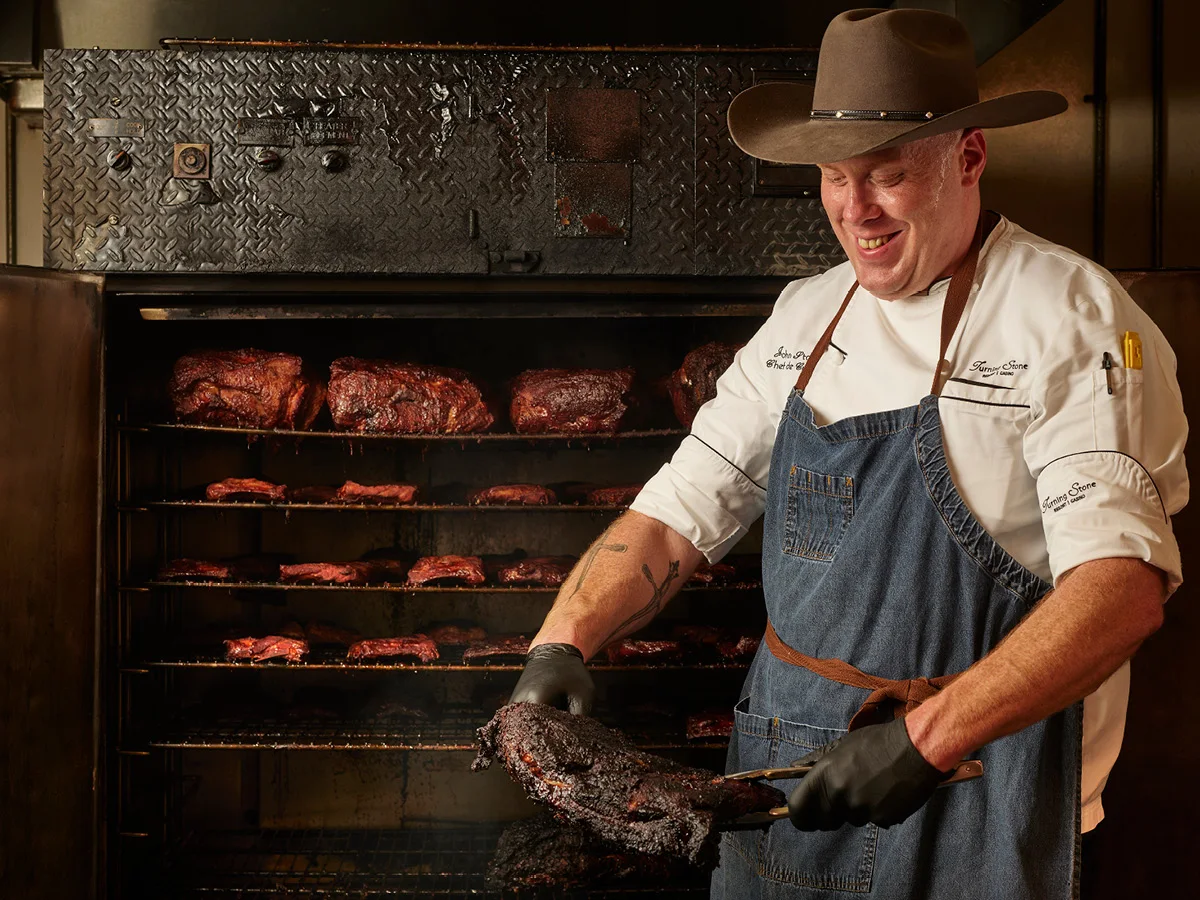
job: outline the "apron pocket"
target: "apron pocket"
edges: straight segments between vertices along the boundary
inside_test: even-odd
[[[785,553],[817,561],[831,561],[854,513],[853,480],[847,476],[834,476],[811,471],[793,464],[789,478],[783,549]]]
[[[761,857],[763,877],[771,882],[814,890],[866,893],[870,892],[879,828],[874,825],[859,827],[847,825],[835,831],[801,832],[785,820],[772,825],[767,834]],[[773,739],[769,767],[787,766],[810,751],[844,734],[844,729],[828,729],[776,719],[772,720]],[[798,780],[782,780],[771,783],[788,795],[798,785]],[[769,887],[764,896],[773,896]],[[786,889],[777,896],[788,896]]]

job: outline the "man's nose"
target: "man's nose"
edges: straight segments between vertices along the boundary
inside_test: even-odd
[[[879,216],[881,212],[873,193],[868,186],[860,184],[848,186],[846,201],[843,211],[843,220],[851,224],[859,224],[864,223]]]

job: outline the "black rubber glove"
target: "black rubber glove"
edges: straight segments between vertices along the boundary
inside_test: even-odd
[[[591,711],[595,690],[593,681],[585,665],[582,652],[573,645],[561,643],[544,643],[531,648],[527,654],[525,667],[510,698],[510,703],[535,702],[551,705],[558,705],[565,696],[570,713],[586,715]]]
[[[866,726],[848,733],[792,764],[812,764],[813,768],[792,792],[788,800],[789,816],[795,828],[806,831],[836,829],[846,823],[861,826],[870,822],[885,828],[902,822],[928,801],[944,775],[922,757],[909,738],[903,717],[886,724]]]

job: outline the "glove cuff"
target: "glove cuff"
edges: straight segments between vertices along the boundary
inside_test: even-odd
[[[573,645],[565,643],[545,643],[531,647],[526,656],[527,663],[534,660],[540,660],[568,656],[573,656],[581,662],[585,662],[582,651]]]

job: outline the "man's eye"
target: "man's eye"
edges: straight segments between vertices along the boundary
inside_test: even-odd
[[[902,182],[904,177],[903,173],[889,173],[872,177],[876,184],[885,187],[889,187],[894,186]]]
[[[846,180],[844,176],[827,173],[822,173],[823,180],[828,184],[838,186],[844,184]]]

